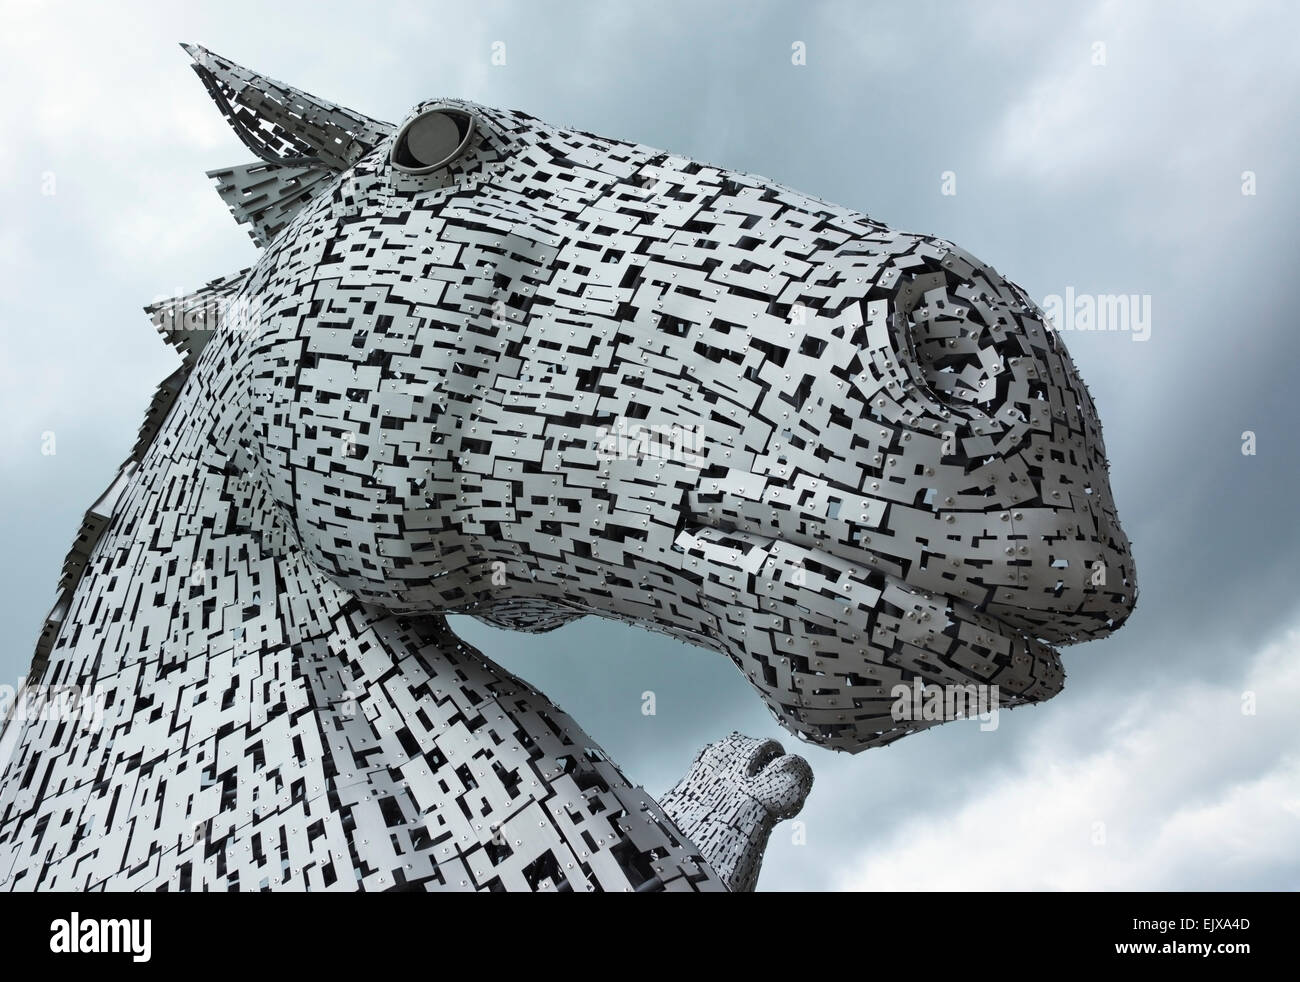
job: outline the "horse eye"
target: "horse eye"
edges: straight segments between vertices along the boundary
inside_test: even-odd
[[[455,109],[443,108],[428,111],[414,118],[402,128],[393,144],[391,163],[397,170],[414,175],[427,174],[447,165],[466,151],[474,131],[474,118],[466,113]]]

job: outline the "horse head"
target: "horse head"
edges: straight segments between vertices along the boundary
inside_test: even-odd
[[[732,736],[707,749],[660,804],[630,784],[559,707],[455,638],[442,615],[461,612],[518,631],[546,631],[586,614],[630,622],[724,654],[740,668],[784,727],[806,741],[850,752],[886,743],[948,717],[898,712],[900,686],[990,687],[999,706],[1041,701],[1062,688],[1058,645],[1101,637],[1123,625],[1137,597],[1133,561],[1112,500],[1098,414],[1060,338],[1023,290],[949,241],[907,233],[760,178],[455,98],[421,102],[397,125],[366,117],[187,46],[199,75],[256,162],[212,171],[222,197],[264,250],[253,267],[148,310],[185,362],[159,389],[133,455],[82,526],[39,643],[31,677],[107,688],[103,728],[31,720],[0,735],[0,871],[0,884],[139,889],[269,886],[629,889],[752,887],[770,827],[798,811],[812,783],[808,766],[771,741]],[[264,835],[285,843],[274,869],[259,849]],[[147,810],[153,826],[137,836],[131,816]]]
[[[297,93],[196,48],[196,68],[262,165],[216,173],[228,200],[267,250],[234,291],[232,368],[249,391],[245,447],[259,478],[315,566],[350,594],[395,612],[462,612],[520,630],[545,630],[587,613],[629,621],[726,654],[742,669],[786,728],[817,744],[853,751],[889,741],[926,724],[890,715],[894,687],[912,682],[997,685],[1004,705],[1041,700],[1059,691],[1064,677],[1054,645],[1102,637],[1122,625],[1137,597],[1133,561],[1110,491],[1101,428],[1090,396],[1058,335],[1024,291],[949,241],[905,232],[754,176],[458,99],[425,101],[394,127]]]

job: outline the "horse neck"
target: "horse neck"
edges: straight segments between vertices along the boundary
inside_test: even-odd
[[[237,467],[238,454],[213,435],[213,420],[200,401],[179,405],[136,471],[75,590],[46,681],[62,683],[93,678],[110,685],[168,685],[195,673],[209,676],[214,658],[235,658],[272,644],[291,643],[322,634],[347,598],[304,562],[291,532],[255,479]]]
[[[232,429],[194,403],[167,425],[139,467],[76,591],[43,681],[97,690],[105,697],[103,723],[94,730],[28,720],[0,777],[0,887],[57,889],[391,888],[408,882],[463,889],[530,888],[542,877],[583,889],[626,889],[647,883],[716,889],[719,879],[652,798],[629,782],[575,723],[544,696],[458,640],[441,617],[403,618],[358,602],[312,568],[260,483],[241,470]]]

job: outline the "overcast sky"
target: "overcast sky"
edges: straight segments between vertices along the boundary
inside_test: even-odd
[[[1063,650],[1068,679],[1064,693],[1042,706],[1003,714],[995,732],[957,722],[854,757],[803,747],[817,780],[803,815],[805,844],[778,828],[759,884],[765,888],[1300,888],[1300,523],[1295,514],[1300,458],[1295,389],[1300,347],[1295,298],[1300,123],[1300,13],[1289,3],[553,3],[215,4],[41,4],[2,0],[0,13],[0,453],[0,684],[24,675],[64,557],[83,514],[130,451],[154,386],[178,364],[139,308],[255,262],[257,252],[203,174],[251,158],[209,100],[176,42],[196,41],[247,66],[373,116],[395,121],[426,97],[457,96],[762,175],[909,231],[939,234],[987,261],[1035,296],[1124,294],[1150,298],[1150,338],[1120,332],[1063,334],[1103,418],[1115,499],[1135,553],[1141,591],[1136,615],[1115,637]],[[555,698],[637,782],[658,794],[677,780],[701,745],[734,730],[796,742],[770,719],[749,685],[724,657],[627,626],[587,619],[544,637],[509,635],[457,618],[463,636]],[[656,692],[657,716],[641,716],[642,691]],[[792,65],[793,43],[804,42],[807,64]],[[1254,433],[1255,455],[1242,454],[1244,432]],[[491,64],[499,40],[506,64]]]

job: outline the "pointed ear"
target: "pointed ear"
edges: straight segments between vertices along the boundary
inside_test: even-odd
[[[334,171],[343,171],[394,131],[393,125],[364,116],[243,68],[199,46],[181,44],[193,60],[193,67],[240,139],[261,159],[271,163],[322,164]]]

